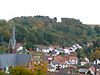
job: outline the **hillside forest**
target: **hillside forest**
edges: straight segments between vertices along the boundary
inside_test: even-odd
[[[51,18],[48,16],[33,16],[35,17],[30,16],[26,17],[27,16],[21,16],[23,17],[18,17],[12,18],[12,19],[8,21],[4,20],[0,20],[0,48],[5,47],[7,47],[10,39],[11,37],[11,30],[12,22],[11,22],[12,20],[15,26],[15,34],[17,43],[21,43],[25,46],[23,47],[29,48],[33,48],[33,49],[38,45],[50,46],[53,45],[59,45],[61,47],[67,47],[77,43],[81,45],[83,44],[90,43],[98,39],[100,39],[100,26],[98,25],[93,26],[89,25],[83,24],[80,20],[72,18],[61,18],[61,22],[57,22],[57,18],[56,17],[52,18]]]

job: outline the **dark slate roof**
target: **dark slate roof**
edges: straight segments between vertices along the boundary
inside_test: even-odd
[[[53,62],[52,64],[56,65],[60,65],[60,62]]]
[[[85,73],[88,69],[85,69],[81,68],[80,67],[79,72]]]
[[[5,68],[7,66],[11,65],[12,66],[16,66],[17,65],[16,56],[15,54],[0,54],[0,69]]]
[[[96,68],[99,69],[100,69],[100,65],[97,65]]]
[[[17,65],[23,64],[26,65],[24,64],[28,65],[30,60],[31,56],[30,54],[16,54],[17,56]]]
[[[66,73],[67,69],[68,68],[62,68],[61,67],[60,72],[65,73]]]
[[[56,54],[57,52],[56,51],[52,51],[51,54]]]
[[[55,68],[50,65],[48,65],[48,69],[53,69]]]
[[[19,65],[24,64],[24,63],[28,65],[29,61],[30,61],[31,55],[29,54],[0,54],[0,69],[2,69],[6,67],[7,66],[15,66]]]

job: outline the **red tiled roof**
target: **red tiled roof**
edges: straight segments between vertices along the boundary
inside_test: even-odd
[[[69,60],[61,56],[55,56],[53,62],[64,62]]]
[[[75,56],[66,56],[64,57],[70,60],[74,60],[73,59],[77,60],[78,58]]]
[[[40,58],[40,56],[33,56],[33,58]]]
[[[87,45],[93,45],[93,43],[87,43]]]
[[[70,56],[69,59],[79,59],[75,56]]]
[[[54,59],[54,61],[59,61],[64,58],[61,56],[55,56]]]
[[[89,68],[94,72],[95,72],[95,68],[96,67],[92,66]]]
[[[49,48],[59,48],[59,46],[49,46]]]
[[[53,58],[55,56],[48,56],[48,58]]]

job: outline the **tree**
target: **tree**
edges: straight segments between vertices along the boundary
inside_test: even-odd
[[[15,66],[17,67],[12,67],[10,70],[11,75],[34,75],[36,74],[29,69],[23,66]]]
[[[41,63],[33,64],[34,65],[31,69],[23,66],[10,67],[10,71],[11,75],[46,75],[48,71],[47,68],[48,64],[47,66],[47,63],[43,62],[45,63]]]
[[[11,21],[13,20],[13,21],[15,25],[16,38],[17,42],[20,42],[24,44],[25,45],[27,45],[27,49],[29,47],[33,47],[33,45],[47,45],[45,46],[53,45],[57,45],[65,47],[67,46],[71,46],[72,44],[79,43],[83,44],[88,42],[92,42],[96,38],[94,34],[94,32],[98,32],[97,33],[99,36],[100,28],[100,27],[96,27],[95,30],[89,26],[87,26],[83,24],[78,20],[70,18],[62,18],[62,22],[57,22],[57,18],[56,17],[54,18],[53,19],[46,16],[39,16],[31,17],[33,16],[28,17],[22,16],[23,17],[18,17],[14,18],[11,20],[7,21],[7,22],[3,20],[0,20],[0,43],[1,41],[4,42],[5,40],[7,44],[8,42],[11,37],[10,38],[11,34],[11,23],[12,25]],[[27,43],[31,44],[30,46],[28,45],[27,44]],[[1,39],[2,36],[3,39]]]
[[[96,50],[90,54],[90,58],[91,60],[95,60],[99,58],[100,58],[100,50]]]
[[[1,71],[0,70],[0,75],[5,75],[5,73]]]
[[[45,62],[38,64],[34,64],[34,68],[32,69],[35,73],[37,75],[46,75],[48,71],[47,69],[47,65],[48,66],[46,62]]]
[[[95,40],[97,41],[93,41],[93,46],[94,48],[99,47],[100,47],[100,39]]]

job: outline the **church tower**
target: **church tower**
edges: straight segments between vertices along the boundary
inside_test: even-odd
[[[12,23],[11,34],[11,38],[9,42],[9,48],[8,53],[16,53],[15,44],[16,46],[15,34],[14,23]]]

